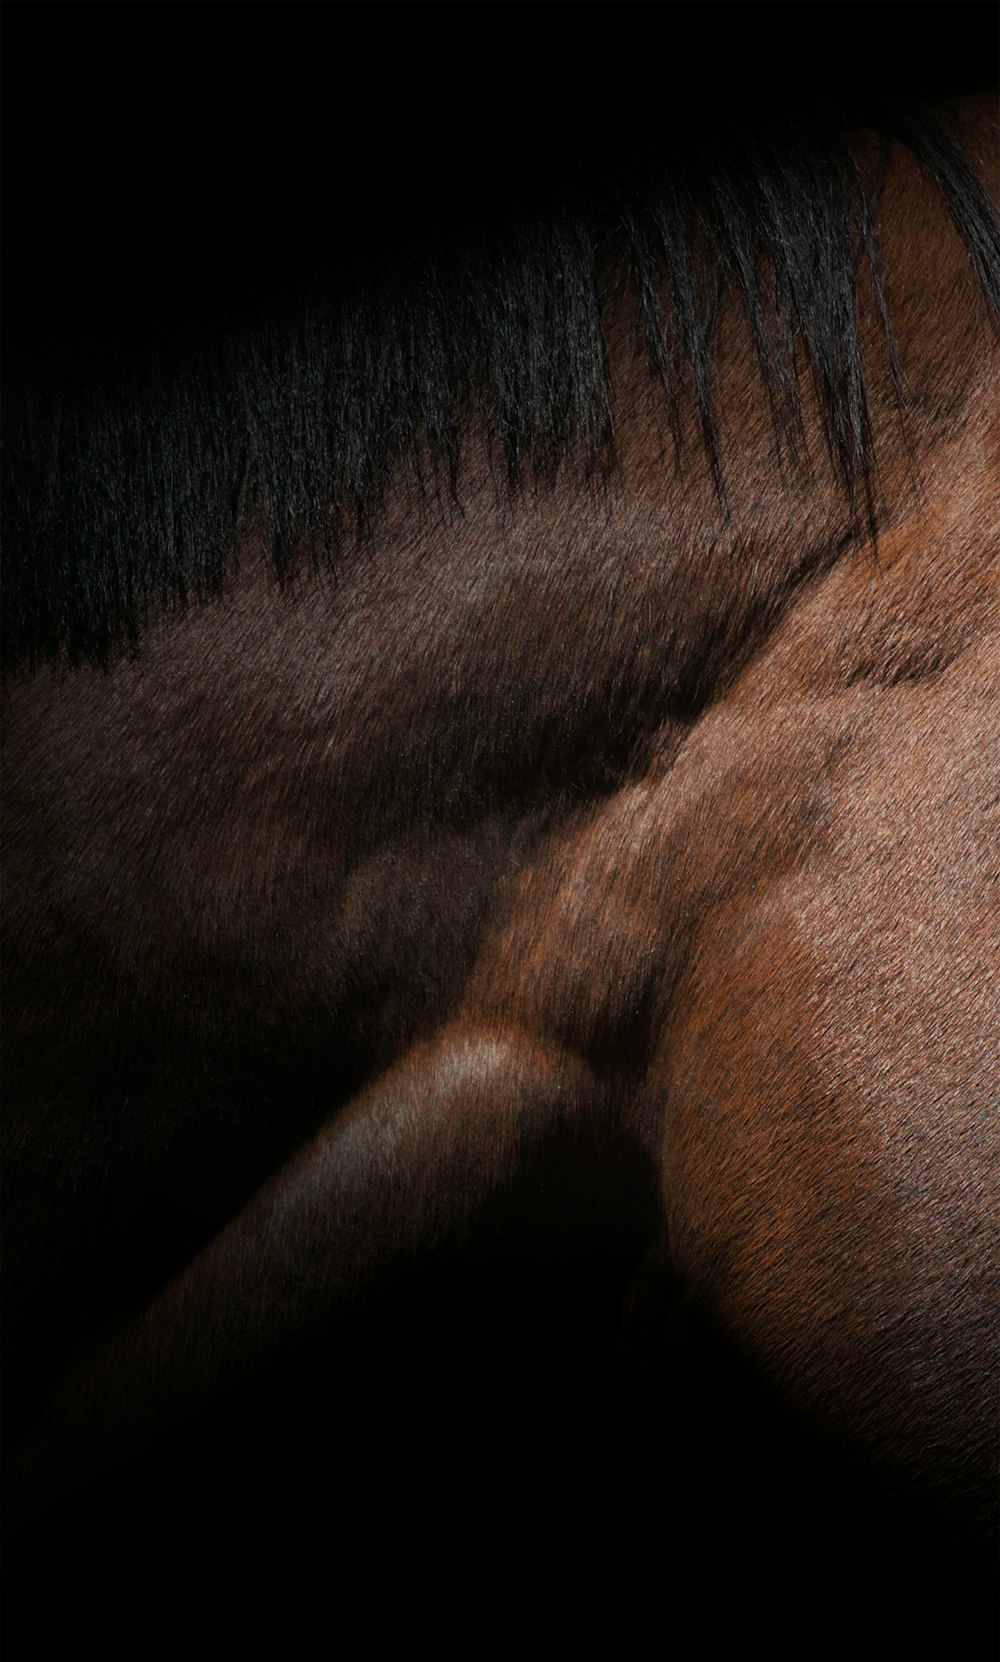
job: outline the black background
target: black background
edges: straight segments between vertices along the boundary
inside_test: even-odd
[[[56,328],[94,311],[105,321],[168,297],[236,290],[321,248],[391,243],[411,227],[490,211],[491,204],[530,195],[552,174],[584,173],[607,151],[649,128],[674,127],[738,100],[765,106],[777,95],[816,89],[841,98],[866,87],[916,86],[936,98],[994,84],[998,73],[998,14],[993,4],[725,4],[710,0],[678,4],[52,4],[10,0],[4,11],[7,320],[42,318]]]

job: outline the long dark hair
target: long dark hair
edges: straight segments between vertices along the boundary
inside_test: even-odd
[[[965,241],[985,293],[1000,308],[997,220],[954,131],[914,97],[825,92],[775,96],[759,87],[724,104],[679,98],[641,120],[566,132],[490,138],[463,167],[456,134],[445,173],[425,132],[420,168],[395,179],[385,154],[346,178],[343,154],[326,176],[314,153],[283,225],[255,215],[251,186],[209,176],[173,222],[162,170],[155,212],[143,196],[158,184],[134,175],[121,219],[100,216],[60,263],[55,232],[15,292],[5,357],[4,646],[7,664],[56,654],[104,659],[117,643],[136,640],[149,607],[215,591],[248,532],[262,534],[280,570],[289,570],[303,547],[322,555],[368,524],[398,471],[421,467],[431,488],[459,491],[463,426],[475,417],[490,435],[498,470],[511,484],[548,475],[568,455],[590,469],[614,459],[604,328],[608,285],[626,275],[668,409],[681,393],[694,399],[708,456],[721,486],[711,365],[719,298],[726,286],[738,288],[754,329],[763,398],[792,450],[802,395],[795,354],[804,351],[840,481],[873,518],[871,432],[856,305],[859,270],[867,267],[888,333],[879,269],[877,182],[864,182],[846,140],[858,125],[909,145],[932,175]]]

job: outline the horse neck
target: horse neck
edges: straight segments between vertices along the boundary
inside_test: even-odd
[[[609,476],[587,481],[569,461],[554,482],[509,495],[495,484],[484,442],[470,437],[459,508],[427,500],[413,482],[401,482],[369,539],[343,551],[332,579],[317,564],[290,587],[277,584],[264,553],[247,548],[223,598],[152,622],[137,656],[105,671],[87,667],[22,679],[12,690],[7,724],[12,749],[25,757],[26,825],[47,782],[58,783],[60,829],[51,842],[95,848],[102,824],[116,873],[109,967],[128,957],[149,997],[177,996],[169,951],[156,969],[142,942],[173,934],[196,969],[202,942],[209,978],[212,940],[280,959],[267,970],[278,1023],[312,1000],[319,964],[289,953],[296,907],[341,916],[376,861],[379,911],[404,916],[396,895],[444,858],[466,869],[470,939],[525,852],[558,823],[670,762],[704,711],[721,699],[811,593],[838,574],[837,660],[813,645],[794,671],[817,695],[883,653],[870,639],[874,559],[863,515],[836,482],[804,365],[803,467],[777,446],[748,328],[737,311],[723,314],[715,362],[721,479],[713,476],[693,415],[673,427],[637,343],[628,299],[618,299],[608,329],[618,463]],[[927,596],[949,594],[960,566],[939,527],[976,524],[989,492],[990,403],[984,324],[963,248],[915,163],[896,157],[882,187],[882,232],[896,345],[910,404],[902,424],[871,297],[861,296],[870,371],[883,548],[917,559],[922,579],[891,604],[921,614],[896,635],[934,638],[950,626]],[[43,848],[32,848],[25,913],[46,912]],[[97,857],[73,865],[73,881],[105,892]],[[396,965],[424,956],[418,941],[398,943]],[[9,820],[18,825],[18,774],[12,775]],[[162,873],[184,872],[165,902]]]

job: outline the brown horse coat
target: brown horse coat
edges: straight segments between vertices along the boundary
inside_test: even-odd
[[[245,546],[222,597],[154,619],[132,657],[19,673],[6,691],[9,1350],[21,1447],[13,1489],[35,1516],[94,1485],[335,1333],[347,1310],[424,1262],[556,1264],[611,1256],[640,1349],[676,1298],[814,1435],[961,1533],[993,1512],[998,1033],[996,967],[997,387],[989,326],[961,243],[918,165],[896,150],[879,196],[889,307],[908,400],[902,422],[866,299],[881,517],[875,549],[832,475],[817,410],[806,409],[807,472],[777,465],[746,323],[735,309],[721,320],[720,495],[693,430],[681,447],[654,407],[624,285],[608,325],[618,466],[609,478],[498,492],[479,437],[468,439],[459,513],[401,481],[373,540],[347,552],[336,589],[311,572],[279,586],[259,548]],[[989,119],[975,118],[965,136],[979,167],[988,166]]]

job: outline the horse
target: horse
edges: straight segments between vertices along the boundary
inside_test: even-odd
[[[996,1000],[994,935],[997,582],[994,320],[999,301],[991,102],[935,112],[904,102],[858,111],[804,98],[589,159],[479,212],[401,211],[389,241],[361,237],[249,282],[222,308],[212,285],[131,308],[103,295],[61,332],[48,312],[9,353],[5,641],[7,1395],[11,1556],[37,1625],[54,1575],[75,1610],[115,1573],[161,1604],[206,1555],[223,1581],[267,1514],[269,1548],[319,1492],[342,1608],[372,1540],[415,1598],[443,1551],[452,1575],[475,1576],[476,1552],[548,1555],[550,1524],[586,1578],[684,1576],[700,1556],[765,1593],[777,1574],[881,1633],[981,1618],[979,1570],[995,1531]],[[666,1545],[638,1519],[667,1491],[681,1523]]]

